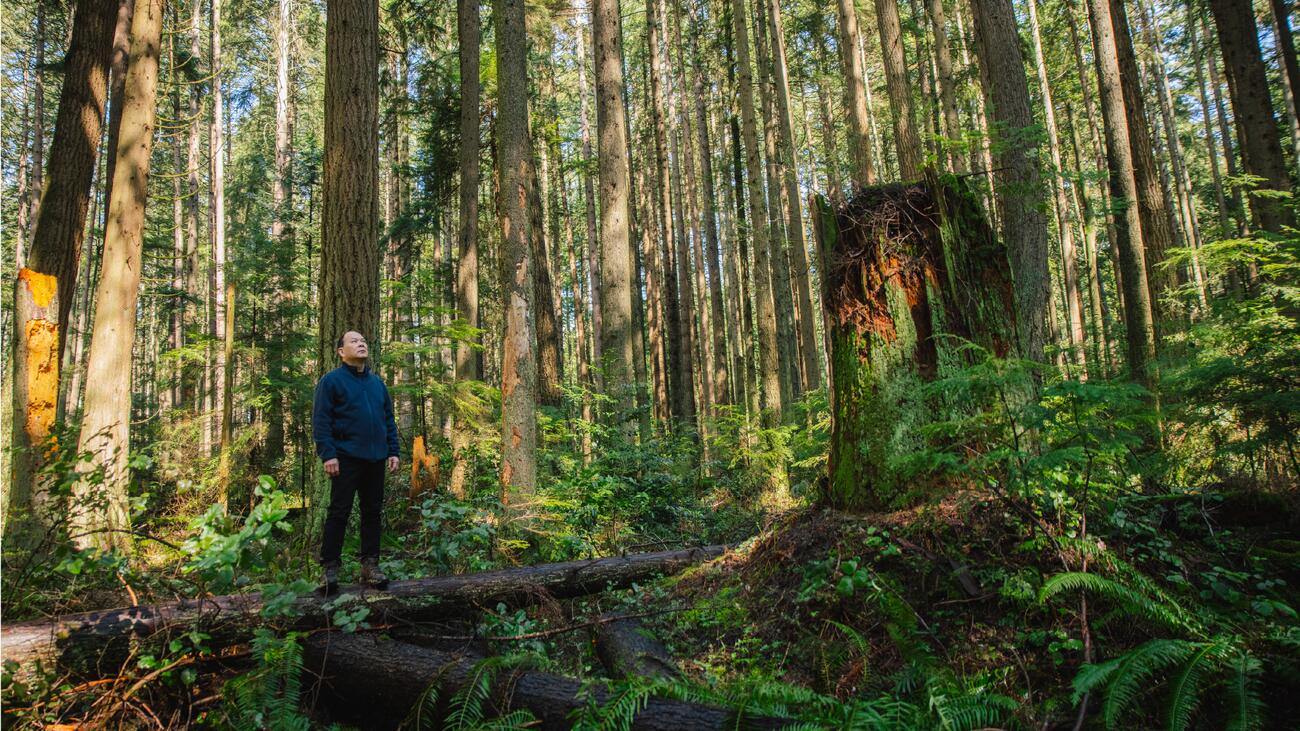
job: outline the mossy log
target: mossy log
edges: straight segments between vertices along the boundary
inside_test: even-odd
[[[32,670],[37,666],[99,677],[115,674],[139,643],[162,640],[197,629],[211,636],[205,645],[213,650],[247,641],[256,627],[280,625],[282,629],[307,629],[329,626],[329,601],[317,595],[301,595],[289,610],[289,619],[266,619],[261,616],[263,600],[260,594],[241,594],[81,613],[48,620],[6,623],[0,631],[4,663],[15,662]],[[659,575],[676,573],[693,564],[721,555],[725,546],[706,547],[539,565],[467,574],[392,582],[387,591],[369,591],[357,586],[343,586],[342,592],[356,595],[360,604],[371,609],[367,621],[373,625],[425,621],[473,612],[481,605],[502,601],[516,605],[529,604],[544,596],[560,598],[581,596],[645,581]]]
[[[448,700],[473,680],[480,657],[445,652],[367,635],[319,633],[304,640],[304,670],[321,681],[315,697],[331,719],[371,729],[397,728],[408,718],[430,685],[437,685],[438,702],[430,719],[427,713],[420,721],[433,728],[449,710]],[[572,714],[587,705],[582,681],[550,673],[523,669],[501,671],[483,708],[489,718],[522,708],[532,713],[540,722],[534,728],[559,730],[573,727]],[[737,714],[734,710],[669,699],[650,698],[629,725],[637,731],[681,731],[685,729],[778,729],[794,724],[790,720]],[[600,687],[590,687],[590,698],[599,706],[610,701],[610,694]]]
[[[671,679],[681,677],[681,672],[672,659],[665,646],[637,618],[624,618],[595,624],[591,633],[597,657],[611,677],[620,678],[638,677]]]
[[[921,183],[880,185],[862,189],[845,204],[833,210],[821,196],[813,202],[822,267],[824,319],[830,371],[831,439],[828,476],[823,496],[826,503],[840,509],[867,510],[903,507],[922,493],[900,470],[900,460],[925,445],[919,429],[948,407],[917,398],[919,386],[967,365],[978,357],[970,342],[999,357],[1008,355],[1017,343],[1012,283],[1006,248],[993,232],[974,196],[959,177],[927,175]]]

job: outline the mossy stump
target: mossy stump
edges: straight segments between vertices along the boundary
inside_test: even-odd
[[[920,429],[947,406],[916,398],[920,385],[966,366],[979,357],[971,342],[1000,357],[1010,354],[1016,341],[1012,280],[1005,246],[994,233],[974,196],[959,177],[929,175],[921,183],[868,186],[835,210],[820,196],[813,202],[822,270],[824,320],[830,372],[831,439],[828,472],[822,500],[833,507],[851,510],[900,509],[924,494],[902,474],[900,460],[925,445]]]

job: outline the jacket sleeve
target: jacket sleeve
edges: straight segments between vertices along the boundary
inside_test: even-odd
[[[333,435],[333,418],[327,379],[322,378],[315,389],[312,418],[312,431],[318,457],[324,462],[338,457]]]
[[[388,453],[388,457],[400,457],[400,448],[394,414],[393,402],[389,391],[385,385],[384,390],[385,427],[387,435]]]

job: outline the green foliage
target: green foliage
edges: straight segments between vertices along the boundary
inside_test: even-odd
[[[1254,270],[1256,278],[1243,297],[1215,298],[1209,316],[1196,323],[1177,344],[1188,356],[1168,369],[1167,386],[1181,397],[1176,404],[1188,435],[1207,438],[1218,470],[1237,463],[1258,480],[1261,462],[1271,461],[1283,466],[1293,482],[1300,478],[1296,438],[1300,426],[1300,297],[1300,238],[1294,231],[1285,237],[1230,239],[1206,244],[1197,253],[1215,282],[1234,288]]]
[[[247,517],[242,520],[226,515],[224,505],[214,505],[198,518],[194,526],[196,532],[182,547],[190,557],[181,571],[196,577],[208,591],[223,592],[247,584],[250,571],[263,569],[275,558],[278,548],[272,540],[274,530],[288,532],[292,528],[286,520],[288,513],[288,496],[276,489],[272,478],[262,476],[254,493],[259,501]]]
[[[1115,580],[1094,573],[1066,572],[1051,577],[1039,591],[1039,602],[1045,602],[1062,592],[1086,591],[1108,599],[1118,604],[1131,614],[1156,622],[1169,628],[1194,631],[1195,621],[1176,603],[1163,596],[1153,596]]]
[[[252,671],[234,678],[225,685],[226,715],[231,727],[240,731],[304,731],[311,728],[310,719],[300,713],[301,681],[304,671],[301,648],[298,642],[300,634],[294,632],[280,638],[269,630],[258,628],[255,633],[251,649],[258,666]]]

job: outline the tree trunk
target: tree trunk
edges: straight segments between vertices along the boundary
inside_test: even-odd
[[[271,238],[276,244],[276,265],[281,292],[277,298],[277,309],[289,305],[292,301],[296,279],[294,275],[295,232],[293,224],[292,171],[293,154],[291,89],[289,72],[292,50],[293,0],[277,0],[278,14],[275,28],[276,40],[275,154],[272,193],[273,212]],[[273,345],[268,355],[268,370],[272,379],[267,431],[265,465],[278,465],[284,454],[285,434],[285,388],[279,384],[286,383],[288,374],[285,357],[290,342],[283,332],[272,336]],[[281,327],[287,330],[289,324],[282,311],[275,316]]]
[[[1084,354],[1084,326],[1077,265],[1077,255],[1072,225],[1069,219],[1069,201],[1061,180],[1064,170],[1052,91],[1044,55],[1036,6],[1038,0],[1028,0],[1029,17],[1036,69],[1044,111],[1044,117],[1052,163],[1051,182],[1058,235],[1060,239],[1062,266],[1062,285],[1065,297],[1068,341],[1075,361],[1087,369],[1087,363]]]
[[[223,70],[221,36],[221,0],[211,0],[211,87],[213,110],[209,154],[211,166],[211,222],[212,262],[211,299],[212,315],[210,335],[215,343],[221,341],[226,331],[226,323],[230,316],[228,309],[234,305],[227,300],[226,273],[226,236],[224,183],[225,179],[225,147],[224,136],[225,114],[221,76]],[[225,415],[231,410],[228,373],[231,367],[224,347],[217,351],[212,377],[215,390],[213,405],[220,408],[219,415],[214,415],[219,424],[219,460],[217,477],[221,498],[225,503],[229,486],[229,452],[232,440],[231,425]]]
[[[1276,43],[1286,104],[1285,116],[1291,133],[1295,167],[1300,171],[1300,97],[1300,64],[1297,60],[1294,33],[1290,24],[1291,9],[1285,0],[1271,0],[1270,4],[1275,32]]]
[[[669,378],[668,389],[671,416],[675,420],[692,418],[694,410],[691,381],[691,356],[688,343],[689,327],[684,332],[677,259],[682,253],[682,243],[674,234],[672,219],[673,211],[668,149],[671,132],[665,116],[674,116],[671,102],[665,103],[666,63],[661,54],[662,33],[660,0],[649,0],[646,4],[647,44],[650,84],[649,110],[652,118],[655,194],[656,226],[663,242],[656,248],[661,255],[662,295],[666,365]]]
[[[1168,144],[1168,153],[1173,173],[1173,192],[1177,208],[1177,216],[1185,233],[1185,244],[1191,252],[1188,269],[1198,297],[1197,302],[1202,311],[1206,306],[1206,295],[1197,252],[1202,244],[1192,187],[1187,170],[1177,126],[1174,105],[1164,61],[1165,53],[1161,40],[1162,34],[1153,11],[1149,11],[1146,0],[1140,0],[1137,7],[1142,21],[1144,39],[1155,55],[1149,61],[1156,80],[1162,122]]]
[[[113,2],[93,2],[80,5],[72,24],[71,42],[64,60],[62,88],[50,152],[48,175],[43,187],[38,172],[32,186],[39,200],[27,265],[34,271],[54,276],[57,280],[59,309],[57,323],[66,323],[76,289],[77,269],[84,235],[89,195],[102,132],[108,91],[107,86],[113,39],[119,5]],[[33,166],[39,172],[43,147],[41,106],[38,102],[36,112]],[[60,341],[60,359],[66,344]],[[66,336],[66,327],[60,327],[61,337]]]
[[[770,265],[772,247],[767,228],[768,208],[763,192],[762,173],[750,62],[748,29],[743,0],[731,0],[741,114],[741,122],[748,174],[747,185],[750,212],[748,234],[752,244],[752,261],[758,332],[757,376],[761,382],[760,402],[766,424],[773,425],[779,421],[782,413],[780,366],[777,347],[776,316]]]
[[[761,110],[756,110],[763,137],[763,186],[767,196],[770,252],[769,267],[776,318],[776,328],[782,404],[787,406],[800,399],[801,382],[794,303],[791,293],[787,246],[788,242],[784,212],[789,207],[785,188],[781,183],[784,165],[778,152],[777,115],[772,87],[771,60],[768,48],[768,25],[766,21],[765,0],[752,0],[754,44],[754,59]]]
[[[111,532],[129,528],[127,494],[129,471],[132,345],[136,328],[136,309],[141,272],[149,166],[156,123],[156,94],[163,15],[163,0],[141,0],[133,18],[131,52],[124,99],[123,140],[119,145],[113,195],[109,202],[109,227],[105,234],[102,274],[97,290],[95,318],[87,364],[86,395],[78,451],[93,453],[90,469],[104,468],[102,483],[82,479],[74,487],[70,517],[78,546],[127,547],[122,533]]]
[[[730,404],[729,390],[731,385],[727,354],[727,334],[730,327],[724,309],[721,252],[717,222],[718,205],[716,201],[709,119],[706,108],[705,73],[704,59],[700,53],[698,40],[701,32],[698,24],[692,24],[689,37],[698,149],[700,160],[700,184],[703,200],[701,215],[704,239],[704,258],[700,263],[707,262],[708,287],[712,317],[711,327],[703,328],[713,337],[713,376],[714,404]]]
[[[591,363],[595,365],[596,386],[603,390],[603,372],[601,365],[604,361],[600,334],[602,330],[602,289],[600,284],[599,243],[597,227],[597,216],[592,169],[595,164],[592,151],[589,99],[590,94],[586,71],[588,56],[586,49],[586,30],[579,25],[574,28],[577,47],[580,106],[580,129],[583,163],[581,171],[586,229],[585,252],[582,258],[585,262],[586,287],[590,296],[591,310]],[[589,15],[589,23],[595,23]]]
[[[1239,132],[1245,172],[1263,178],[1260,188],[1288,192],[1291,188],[1284,161],[1278,128],[1275,120],[1265,66],[1261,55],[1252,4],[1247,0],[1211,0],[1210,6],[1218,32],[1235,118]],[[1256,224],[1266,231],[1281,233],[1284,226],[1294,225],[1294,218],[1282,202],[1268,197],[1255,195],[1250,198]]]
[[[1047,256],[1047,222],[1040,206],[1042,184],[1037,158],[1037,145],[1026,133],[1035,126],[1013,7],[1010,0],[971,0],[979,60],[987,72],[992,119],[999,150],[995,183],[1002,230],[1014,274],[1021,356],[1043,363],[1050,284]]]
[[[1163,266],[1169,248],[1176,245],[1168,206],[1154,155],[1154,148],[1141,88],[1141,81],[1136,62],[1124,0],[1109,0],[1112,26],[1118,57],[1135,178],[1138,188],[1137,202],[1142,220],[1142,242],[1148,282],[1151,289],[1149,298],[1157,323],[1167,322],[1173,316],[1167,306],[1168,297],[1176,289],[1177,283],[1172,268]]]
[[[459,153],[459,202],[458,255],[456,277],[457,315],[470,327],[479,327],[478,298],[478,209],[480,142],[480,91],[479,50],[481,30],[479,0],[458,0],[457,10],[461,104]],[[453,464],[449,484],[451,494],[461,500],[465,497],[468,465],[469,427],[458,410],[453,428]],[[455,377],[457,381],[479,380],[481,376],[481,354],[469,341],[457,344]]]
[[[691,565],[723,555],[724,545],[697,548],[529,566],[468,574],[393,581],[387,591],[372,593],[360,585],[343,585],[345,593],[366,594],[372,622],[404,621],[415,622],[473,613],[480,607],[502,601],[519,606],[537,602],[540,597],[567,598],[622,588],[660,576],[675,574]],[[207,644],[213,649],[248,641],[254,628],[261,625],[262,595],[249,593],[64,615],[56,619],[6,623],[0,631],[6,658],[27,667],[39,660],[46,667],[111,674],[125,661],[131,644],[167,630],[194,624],[213,635]],[[329,615],[323,608],[332,601],[314,593],[298,596],[288,614],[294,627],[309,628],[329,626]]]
[[[1199,40],[1198,25],[1193,8],[1189,5],[1187,9],[1187,24],[1185,28],[1190,40],[1192,60],[1198,91],[1205,141],[1206,153],[1213,182],[1219,230],[1216,235],[1220,238],[1231,236],[1230,211],[1225,193],[1219,158],[1219,149],[1214,136],[1214,113],[1209,101],[1203,67],[1203,52]]]
[[[947,34],[943,0],[927,0],[927,11],[934,37],[934,42],[940,100],[943,118],[944,154],[950,171],[965,172],[967,167],[964,152],[964,132],[961,127],[957,108],[956,83],[954,79],[951,55]]]
[[[872,152],[865,86],[865,72],[863,59],[859,51],[860,37],[854,0],[837,0],[839,38],[838,42],[845,88],[845,104],[849,117],[848,145],[851,157],[855,162],[851,177],[858,186],[875,185],[876,174]]]
[[[622,61],[622,31],[618,0],[595,0],[592,6],[592,24],[596,97],[598,164],[600,215],[599,296],[601,311],[599,331],[601,361],[599,367],[603,377],[605,393],[613,397],[617,406],[614,422],[629,432],[635,425],[631,418],[634,407],[633,334],[632,308],[633,262],[629,203],[630,185]]]
[[[500,483],[502,500],[514,515],[520,516],[530,509],[536,482],[537,335],[534,330],[535,285],[531,268],[545,263],[532,261],[530,238],[541,233],[529,230],[529,186],[531,159],[528,119],[526,14],[523,0],[494,0],[499,87],[498,160],[500,175],[500,196],[498,208],[502,246],[501,256],[505,331],[502,346],[502,405],[503,423]]]
[[[540,148],[541,172],[533,159],[529,165],[529,241],[533,275],[535,328],[538,352],[538,403],[558,408],[563,403],[563,358],[561,344],[562,333],[560,328],[554,294],[555,290],[550,255],[554,242],[547,232],[546,181],[549,164],[545,143]]]
[[[1154,391],[1157,379],[1155,367],[1155,338],[1149,288],[1146,281],[1146,267],[1143,246],[1143,222],[1137,202],[1140,193],[1135,176],[1118,52],[1115,47],[1117,33],[1112,23],[1109,0],[1088,0],[1095,52],[1094,57],[1099,85],[1105,132],[1112,201],[1122,204],[1122,215],[1115,215],[1115,244],[1120,265],[1119,279],[1122,291],[1131,378]]]
[[[782,157],[784,161],[784,184],[789,207],[787,229],[791,272],[798,311],[798,350],[802,357],[803,391],[821,388],[821,367],[818,355],[814,324],[814,308],[811,293],[811,275],[807,252],[798,179],[797,155],[795,145],[783,25],[779,0],[766,0],[767,16],[772,42],[772,54]]]
[[[930,178],[919,184],[894,184],[864,189],[843,207],[833,210],[819,199],[818,236],[822,258],[824,315],[830,368],[831,441],[824,503],[843,509],[885,510],[901,506],[917,497],[894,465],[897,459],[924,445],[919,426],[933,420],[933,410],[945,405],[908,399],[922,385],[975,360],[958,338],[969,339],[999,358],[1013,353],[1017,344],[1014,296],[1006,248],[985,221],[973,194],[956,177]]]
[[[17,343],[13,356],[14,370],[12,383],[12,442],[10,480],[0,498],[4,511],[5,541],[21,547],[30,538],[39,534],[40,528],[48,523],[45,486],[38,483],[42,466],[51,453],[46,442],[55,419],[59,382],[58,346],[60,338],[56,279],[24,267],[17,274],[13,325]]]
[[[479,658],[370,636],[338,634],[319,634],[304,642],[304,667],[324,679],[326,691],[320,695],[337,718],[376,728],[396,728],[414,711],[429,687],[436,685],[439,698],[451,698],[461,689],[480,680]],[[489,718],[517,709],[524,709],[541,721],[537,728],[556,731],[571,728],[573,715],[591,702],[604,706],[616,698],[604,688],[587,689],[582,681],[544,672],[520,669],[503,671],[495,681],[483,709]],[[677,731],[681,729],[775,729],[789,726],[790,720],[746,715],[735,711],[668,699],[649,698],[628,726],[635,731]],[[450,711],[446,703],[441,703],[430,718],[422,714],[422,720],[436,721]]]
[[[1237,156],[1234,151],[1233,136],[1221,92],[1222,84],[1213,47],[1213,38],[1209,31],[1209,24],[1202,18],[1204,35],[1207,40],[1206,61],[1212,98],[1215,110],[1215,116],[1223,149],[1226,173],[1230,180],[1238,177],[1240,170]],[[1249,235],[1250,227],[1247,220],[1249,214],[1246,210],[1240,185],[1231,184],[1232,211],[1237,223],[1237,231],[1241,236]]]
[[[917,136],[910,84],[902,39],[897,0],[875,0],[876,12],[895,134],[895,142],[899,163],[899,177],[901,181],[914,182],[921,178],[922,156],[921,144]]]

